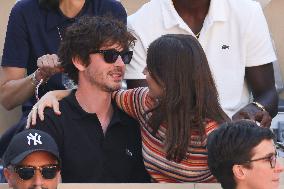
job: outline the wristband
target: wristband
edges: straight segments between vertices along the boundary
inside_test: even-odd
[[[251,103],[253,104],[263,111],[266,111],[264,106],[259,103],[255,101]]]
[[[35,95],[38,102],[39,98],[39,88],[42,83],[43,83],[43,79],[39,79],[41,80],[39,82],[36,78],[36,73],[40,70],[38,69],[33,73],[32,73],[31,77],[32,83],[35,87]]]
[[[35,87],[36,86],[41,82],[36,79],[36,74],[38,70],[37,70],[31,74],[31,77],[32,83]]]

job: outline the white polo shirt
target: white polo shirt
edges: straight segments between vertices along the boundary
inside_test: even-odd
[[[266,64],[276,60],[276,56],[273,49],[267,24],[261,7],[259,3],[251,0],[211,0],[209,11],[205,19],[200,35],[199,40],[207,56],[210,68],[218,90],[220,103],[223,109],[230,117],[240,109],[249,103],[249,92],[244,78],[245,74],[245,67],[256,66]],[[134,36],[138,39],[135,44],[133,60],[126,68],[125,79],[146,79],[142,72],[146,64],[146,52],[150,43],[162,35],[167,34],[187,34],[194,35],[191,30],[178,14],[173,5],[172,0],[152,0],[143,6],[134,14],[128,17],[128,24],[129,30],[134,32]]]

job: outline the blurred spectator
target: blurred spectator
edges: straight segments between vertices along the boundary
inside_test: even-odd
[[[283,170],[283,166],[277,161],[277,154],[274,142],[273,143],[274,136],[271,130],[267,128],[262,128],[252,121],[244,120],[224,124],[210,134],[207,141],[208,155],[208,164],[212,173],[221,184],[224,189],[245,189],[249,188],[258,189],[275,189],[279,188],[280,174]]]

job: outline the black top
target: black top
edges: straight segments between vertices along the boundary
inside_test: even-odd
[[[83,16],[111,16],[118,19],[126,24],[126,12],[121,3],[115,0],[90,0],[86,1],[83,7],[76,17],[72,18],[69,18],[64,15],[59,8],[55,10],[41,7],[39,4],[38,0],[21,0],[16,3],[12,9],[10,14],[5,41],[1,66],[6,67],[15,67],[27,69],[27,73],[28,75],[34,72],[37,68],[37,59],[46,54],[56,54],[60,43],[60,36],[64,37],[65,28],[76,22],[77,19]],[[46,84],[42,85],[39,89],[40,97],[49,91],[59,89],[65,89],[65,88],[62,82],[62,74],[55,74],[50,78]],[[22,109],[23,113],[27,115],[36,101],[34,96],[23,104]]]
[[[60,101],[60,109],[62,114],[58,117],[50,108],[45,110],[45,118],[43,122],[37,121],[36,129],[44,130],[53,136],[59,147],[60,154],[62,161],[62,182],[80,183],[101,182],[149,182],[149,177],[145,170],[142,158],[141,140],[140,131],[138,123],[123,112],[113,103],[114,111],[113,115],[107,130],[104,136],[101,126],[96,114],[91,114],[84,111],[79,104],[75,96],[75,90],[69,96]]]
[[[125,10],[121,3],[115,0],[86,0],[85,4],[79,13],[75,18],[66,18],[59,9],[52,9],[41,7],[38,0],[21,0],[16,3],[12,9],[9,18],[6,35],[1,66],[6,67],[15,67],[27,69],[27,73],[28,75],[34,72],[37,68],[37,59],[43,55],[48,54],[56,54],[60,43],[60,36],[64,37],[65,28],[75,22],[79,18],[83,16],[111,16],[118,19],[126,24],[126,19],[127,15]],[[26,123],[27,116],[33,106],[36,102],[35,95],[22,104],[22,108],[23,114],[19,122],[15,126],[10,128],[0,139],[0,157],[1,157],[15,132],[23,130]],[[39,87],[39,95],[40,97],[49,91],[54,90],[65,89],[64,82],[64,77],[60,74],[55,74],[44,84]]]

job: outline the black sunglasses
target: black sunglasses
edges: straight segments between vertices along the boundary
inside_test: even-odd
[[[32,178],[35,174],[35,171],[38,170],[40,171],[43,178],[46,179],[51,179],[55,178],[55,177],[57,173],[60,169],[60,166],[57,164],[52,164],[50,165],[46,165],[38,167],[33,166],[19,165],[15,166],[14,168],[14,172],[16,172],[22,180],[28,180]]]
[[[123,60],[124,64],[129,64],[132,58],[133,52],[134,51],[124,51],[120,52],[116,50],[112,49],[108,49],[110,50],[94,50],[90,51],[90,54],[99,53],[103,54],[105,62],[110,63],[110,64],[115,63],[119,56],[121,56],[122,60]]]

